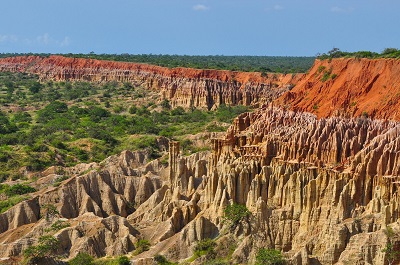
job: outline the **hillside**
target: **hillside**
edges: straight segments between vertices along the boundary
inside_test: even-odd
[[[330,60],[317,60],[305,78],[298,82],[294,88],[279,99],[279,103],[292,109],[298,111],[305,111],[314,113],[319,117],[328,117],[336,115],[345,115],[354,117],[367,116],[380,119],[400,120],[400,60],[396,59],[372,59],[338,58]]]
[[[0,59],[0,71],[25,72],[39,75],[42,80],[66,81],[85,81],[101,83],[113,81],[128,82],[141,87],[159,92],[164,98],[169,100],[172,106],[197,107],[210,109],[221,104],[239,105],[247,105],[270,102],[295,84],[304,74],[268,74],[263,76],[259,73],[250,73],[221,70],[202,70],[186,68],[172,68],[172,69],[144,64],[127,63],[77,58],[69,58],[58,56],[51,56],[47,58],[31,56],[32,57],[16,57]]]
[[[84,80],[95,86],[103,86],[119,80],[111,89],[109,99],[129,100],[138,90],[146,92],[143,97],[130,102],[134,105],[145,102],[150,95],[157,104],[147,107],[148,120],[167,119],[166,123],[154,123],[156,128],[169,129],[178,121],[180,130],[161,137],[161,130],[153,133],[153,149],[160,157],[156,158],[148,149],[132,151],[120,150],[102,160],[69,165],[62,164],[40,171],[31,180],[8,180],[2,188],[4,198],[22,190],[22,201],[0,214],[0,256],[10,264],[19,264],[23,254],[54,242],[59,242],[37,260],[66,262],[83,252],[97,258],[124,255],[134,264],[254,264],[272,253],[289,264],[383,264],[400,259],[396,252],[400,245],[399,207],[400,135],[397,99],[399,64],[395,59],[347,59],[317,60],[307,75],[267,75],[224,71],[184,69],[170,69],[147,65],[67,58],[55,56],[49,58],[23,57],[0,59],[0,70],[37,74],[42,81],[59,82],[63,97],[66,92],[61,83],[67,81],[77,85]],[[201,132],[209,126],[198,123],[198,119],[212,122],[213,126],[222,126],[218,119],[208,118],[234,108],[236,104],[259,106],[251,112],[239,113],[225,132]],[[76,108],[67,106],[66,115],[72,110],[81,134],[91,117],[91,105],[85,106],[76,98]],[[137,126],[138,113],[119,117],[130,122],[119,137],[128,133],[130,126]],[[105,117],[96,122],[105,123],[103,130],[112,133],[117,116],[109,115],[115,119]],[[197,134],[176,139],[174,133],[182,133],[192,125]],[[160,111],[165,98],[171,102],[170,110]],[[13,109],[4,115],[12,126]],[[95,103],[102,107],[102,98],[95,92]],[[34,187],[35,191],[28,188],[13,187],[17,183]],[[62,133],[75,137],[75,130],[68,129]],[[191,152],[187,152],[187,139],[191,139]],[[44,145],[55,148],[55,144],[44,141]],[[43,236],[54,240],[43,243]],[[132,133],[131,139],[139,139],[138,135]],[[15,90],[10,98],[19,96]],[[59,88],[52,86],[46,93]],[[65,141],[68,150],[71,142]]]

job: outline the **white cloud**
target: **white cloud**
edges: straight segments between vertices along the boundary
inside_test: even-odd
[[[0,43],[3,42],[17,42],[18,40],[18,38],[14,35],[0,35]]]
[[[204,5],[199,4],[194,6],[193,5],[193,10],[198,11],[204,11],[209,10],[209,7],[208,7]]]
[[[54,38],[47,33],[42,34],[44,35],[40,35],[33,39],[25,39],[24,42],[30,45],[35,44],[33,45],[50,46],[55,46],[64,47],[69,46],[69,45],[71,41],[69,37],[67,36],[65,36],[63,40],[54,39]]]
[[[284,7],[280,5],[279,6],[278,4],[274,6],[273,9],[279,11],[284,9]]]
[[[335,6],[331,8],[331,12],[339,13],[343,13],[352,12],[354,9],[350,7],[351,8],[344,8],[336,6]]]
[[[50,34],[46,33],[42,35],[36,37],[36,42],[40,44],[46,45],[46,46],[51,42],[53,42],[53,39],[48,35]]]
[[[266,8],[265,10],[266,12],[281,11],[285,9],[285,7],[279,4],[275,4],[274,6]]]
[[[61,47],[69,46],[70,42],[70,39],[67,35],[62,42],[60,44]]]

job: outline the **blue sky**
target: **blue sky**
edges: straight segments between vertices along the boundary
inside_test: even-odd
[[[211,55],[244,55],[313,56],[337,47],[344,51],[370,50],[380,52],[387,47],[400,48],[400,23],[399,19],[400,1],[395,0],[232,0],[69,0],[4,0],[1,5],[0,28],[0,52],[88,53],[92,51],[96,53],[167,54]]]

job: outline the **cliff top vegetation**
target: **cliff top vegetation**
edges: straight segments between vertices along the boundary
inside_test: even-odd
[[[386,48],[380,53],[368,51],[364,51],[350,52],[341,51],[340,49],[336,47],[326,53],[317,56],[317,58],[322,60],[336,58],[367,58],[371,59],[388,58],[400,58],[400,51],[396,48]]]
[[[185,55],[169,55],[141,54],[137,55],[129,54],[97,54],[93,53],[85,54],[71,54],[59,54],[66,57],[85,58],[125,62],[145,63],[169,68],[182,67],[201,69],[208,69],[225,70],[249,72],[260,72],[264,73],[268,72],[283,73],[303,73],[310,69],[316,57],[302,57],[262,56],[234,56],[212,55],[207,56]],[[19,56],[35,55],[45,57],[49,56],[52,54],[12,53],[1,53],[0,58]]]

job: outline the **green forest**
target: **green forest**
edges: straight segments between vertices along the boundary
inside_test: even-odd
[[[326,59],[339,58],[367,58],[371,59],[388,58],[400,58],[400,51],[396,48],[386,48],[380,53],[368,51],[364,51],[350,52],[342,51],[338,48],[334,48],[326,53],[325,53],[318,55],[317,58],[322,60]]]
[[[106,60],[126,62],[144,63],[171,68],[180,67],[185,67],[199,69],[213,69],[252,72],[265,72],[288,73],[303,73],[310,69],[316,57],[301,57],[265,56],[234,56],[212,55],[207,56],[177,55],[166,55],[144,54],[139,55],[125,54],[96,54],[92,53],[86,54],[73,54],[58,54],[66,57],[83,58],[88,58],[102,60]],[[50,56],[50,54],[35,54],[3,53],[0,57],[7,57],[31,55],[45,56]]]
[[[172,108],[168,100],[161,100],[158,94],[127,83],[110,82],[99,85],[85,82],[39,82],[37,76],[23,73],[0,73],[0,169],[0,182],[19,179],[24,177],[19,170],[23,168],[31,172],[40,171],[50,166],[71,166],[83,162],[100,162],[108,156],[119,153],[123,150],[134,150],[147,148],[153,158],[161,157],[155,141],[160,136],[180,140],[186,154],[199,151],[186,136],[202,132],[212,132],[225,131],[235,117],[250,108],[242,106],[220,106],[217,110],[211,111],[196,109],[185,110],[180,107]]]

